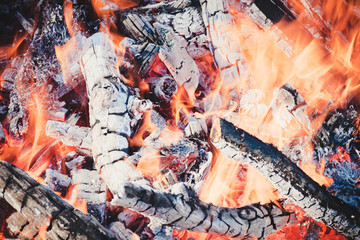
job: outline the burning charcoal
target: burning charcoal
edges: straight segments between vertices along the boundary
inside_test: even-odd
[[[170,76],[169,75],[165,75],[160,78],[152,81],[152,86],[154,94],[158,101],[163,102],[170,102],[172,96],[176,93],[178,89],[176,81]]]
[[[10,102],[9,107],[8,114],[7,118],[10,123],[9,130],[11,134],[11,136],[17,139],[20,139],[28,130],[28,125],[29,117],[26,109],[19,100],[16,91],[12,91],[10,95]]]
[[[309,132],[311,128],[310,124],[310,120],[305,111],[307,104],[304,99],[290,83],[285,83],[279,90],[272,104],[270,109],[265,116],[262,122],[265,123],[269,122],[270,116],[281,116],[281,111],[284,107],[288,111],[295,120],[300,123],[304,130]],[[258,132],[260,133],[264,124],[263,124],[258,128]]]
[[[118,221],[110,224],[109,231],[115,235],[117,239],[126,240],[136,240],[133,233],[128,229],[124,226],[124,224]]]
[[[162,174],[160,177],[160,179],[158,179],[152,183],[152,184],[155,189],[164,190],[169,188],[173,185],[177,183],[178,183],[177,177],[171,169],[166,168],[162,170]]]
[[[45,182],[50,189],[54,191],[63,192],[65,192],[69,186],[71,182],[71,178],[66,175],[62,174],[56,170],[50,169],[46,169],[45,174]]]
[[[153,220],[150,227],[154,234],[153,240],[172,240],[173,230],[171,227],[164,225],[160,224],[162,223],[155,222],[155,220]]]
[[[86,149],[91,149],[91,140],[90,129],[85,127],[80,127],[69,123],[56,121],[48,120],[46,127],[46,135],[54,138],[61,141],[65,144],[69,146],[73,146]]]
[[[131,121],[131,125],[134,126],[136,125],[138,121],[142,119],[144,113],[152,109],[152,102],[148,100],[143,100],[138,98],[134,98],[132,102],[132,104],[129,110],[129,113],[131,113],[133,119]]]
[[[338,109],[327,117],[322,125],[318,130],[313,139],[313,143],[315,150],[314,157],[315,155],[315,160],[320,161],[324,156],[327,160],[329,155],[333,155],[337,150],[338,147],[341,146],[345,147],[350,152],[354,144],[353,140],[355,136],[351,136],[355,130],[355,123],[358,117],[358,113],[353,106],[350,106],[346,109]]]
[[[217,119],[213,124],[211,136],[212,143],[226,156],[230,158],[247,164],[259,170],[263,175],[267,177],[270,181],[279,191],[283,195],[291,199],[305,211],[310,216],[316,220],[322,222],[337,231],[349,237],[357,237],[360,233],[360,211],[353,206],[347,204],[338,198],[332,195],[307,175],[284,155],[272,145],[263,142],[241,129],[222,119]]]
[[[72,176],[71,182],[74,186],[74,191],[77,192],[79,200],[82,198],[86,199],[87,203],[92,204],[104,204],[106,199],[106,195],[105,191],[106,187],[102,180],[99,178],[99,174],[95,171],[84,169],[80,169],[71,171],[71,178]]]
[[[105,211],[106,205],[105,207],[106,197],[106,187],[102,180],[99,177],[99,173],[95,170],[93,171],[85,169],[80,169],[78,170],[72,170],[71,173],[72,178],[71,182],[73,186],[74,184],[73,194],[75,194],[79,200],[85,200],[87,205],[88,213],[92,216],[96,218],[100,223],[104,223],[105,219]]]
[[[304,99],[291,84],[287,83],[280,88],[280,89],[277,97],[274,104],[275,105],[274,109],[279,108],[279,105],[285,105],[286,109],[290,112],[295,119],[301,123],[304,128],[310,129],[310,122],[308,116],[306,116],[305,109],[307,105],[306,101]]]
[[[44,1],[41,6],[41,14],[39,18],[39,24],[36,29],[33,37],[30,50],[31,52],[31,57],[36,70],[34,72],[38,81],[46,82],[51,75],[58,73],[60,67],[55,54],[55,45],[61,46],[70,39],[68,31],[65,24],[64,15],[63,3],[56,0],[50,0],[48,1]]]
[[[102,179],[113,194],[117,194],[119,181],[129,180],[140,181],[147,185],[147,181],[143,179],[141,173],[137,171],[135,167],[123,161],[128,155],[128,139],[132,133],[131,127],[133,116],[130,112],[130,109],[137,110],[139,114],[143,110],[147,108],[147,104],[143,105],[144,101],[138,101],[129,88],[121,81],[121,77],[116,67],[116,59],[114,47],[104,33],[96,33],[85,41],[82,56],[82,71],[86,80],[86,84],[89,100],[89,108],[92,143],[92,154],[94,158],[96,168],[101,174]],[[135,101],[134,108],[132,106]]]
[[[6,221],[8,229],[8,230],[12,235],[14,237],[21,237],[23,238],[28,237],[32,237],[38,232],[36,231],[31,234],[31,231],[28,231],[24,233],[22,233],[22,230],[26,227],[24,226],[31,225],[32,227],[32,224],[29,224],[28,220],[19,212],[14,212],[9,218],[8,217]]]
[[[212,163],[213,155],[207,142],[198,141],[198,155],[196,159],[190,163],[187,169],[181,177],[182,178],[184,182],[186,182],[191,185],[196,193],[200,192],[201,188],[203,185],[207,176],[210,171]]]
[[[191,99],[194,97],[194,93],[197,88],[199,83],[200,73],[198,68],[194,60],[189,56],[181,39],[174,33],[172,29],[167,27],[163,25],[156,24],[156,28],[160,35],[164,36],[165,43],[159,51],[159,57],[164,63],[175,80],[179,86],[183,86]]]
[[[198,155],[198,150],[196,144],[183,137],[180,141],[175,144],[171,144],[170,146],[164,146],[161,150],[160,152],[162,156],[163,156],[167,159],[166,164],[170,164],[167,167],[169,168],[178,174],[182,174],[187,168],[188,164],[190,164]]]
[[[145,40],[145,39],[150,41],[153,43],[157,43],[158,36],[157,38],[156,32],[153,26],[149,23],[147,19],[146,19],[140,15],[133,13],[129,13],[125,16],[125,21],[124,19],[123,23],[125,27],[131,34],[133,39],[139,39],[143,41]]]
[[[65,159],[65,164],[70,171],[72,170],[79,169],[85,162],[85,157],[73,151],[72,151],[65,156],[64,161]]]
[[[279,6],[271,1],[265,0],[256,0],[252,2],[247,10],[247,15],[256,23],[261,27],[265,29],[266,29],[270,28],[273,24],[279,22],[284,15],[284,13],[279,7]]]
[[[2,125],[0,122],[0,154],[3,150],[3,149],[5,146],[7,142],[6,140],[6,136]]]
[[[146,41],[144,43],[140,44],[141,45],[135,44],[131,45],[130,50],[130,51],[133,55],[137,63],[139,71],[140,76],[145,76],[149,71],[154,63],[156,58],[156,54],[158,53],[159,48],[160,47],[154,44]]]
[[[24,172],[7,162],[1,160],[0,165],[0,197],[3,197],[26,221],[30,223],[21,230],[21,234],[29,233],[23,238],[31,238],[36,235],[40,234],[44,234],[47,239],[71,238],[76,239],[90,238],[99,239],[115,239],[115,237],[105,228],[92,218],[75,209],[47,188],[39,184],[30,177]],[[14,221],[20,215],[13,215]],[[28,229],[27,232],[23,229]],[[34,229],[37,232],[34,234]],[[22,224],[15,224],[18,226]]]
[[[177,13],[171,23],[174,29],[174,32],[178,34],[183,38],[188,40],[186,45],[186,49],[191,58],[197,58],[202,57],[209,54],[209,48],[207,39],[205,33],[205,29],[201,15],[200,9],[193,7],[185,8],[183,12]]]
[[[2,74],[1,77],[1,86],[4,90],[9,91],[11,91],[13,89],[14,83],[15,77],[16,79],[17,70],[12,68],[6,68]]]

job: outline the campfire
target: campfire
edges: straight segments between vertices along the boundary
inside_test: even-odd
[[[0,238],[47,239],[207,240],[212,239],[360,239],[360,103],[359,94],[360,65],[359,50],[360,4],[354,0],[168,0],[16,0],[0,2],[0,156]]]

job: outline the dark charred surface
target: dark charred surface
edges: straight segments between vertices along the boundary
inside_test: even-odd
[[[64,239],[70,236],[76,239],[81,236],[90,239],[116,239],[108,231],[95,220],[75,209],[51,191],[36,182],[32,179],[24,172],[7,162],[1,160],[0,165],[0,191],[6,202],[19,211],[28,222],[37,230],[46,223],[49,224],[46,230],[46,235],[48,239],[52,239],[57,238]]]
[[[300,199],[292,199],[306,211],[314,205],[307,205],[315,200],[317,201],[323,213],[323,217],[316,219],[335,229],[345,235],[349,235],[350,229],[359,229],[360,225],[360,211],[355,207],[346,203],[340,199],[332,195],[324,188],[314,181],[299,168],[296,164],[292,162],[284,155],[272,145],[265,143],[241,129],[237,128],[233,125],[225,120],[221,119],[221,137],[229,144],[235,147],[239,151],[232,157],[237,157],[237,154],[244,154],[244,159],[247,159],[248,163],[254,167],[259,169],[279,190],[284,196],[291,197],[292,195],[291,191],[296,189],[302,196]],[[335,212],[338,218],[330,217],[326,217],[328,211]],[[285,187],[278,183],[290,182],[291,188]],[[275,176],[280,177],[281,181],[274,181],[270,180]],[[351,236],[353,237],[360,233],[360,232],[352,230]],[[347,225],[341,219],[346,219]],[[307,199],[309,200],[307,204]]]

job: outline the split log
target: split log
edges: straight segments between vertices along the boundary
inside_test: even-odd
[[[28,226],[30,234],[26,238],[31,238],[45,234],[47,239],[116,239],[113,235],[93,218],[75,209],[47,188],[36,182],[24,172],[9,163],[4,161],[0,161],[0,197],[5,199],[18,213],[13,216],[8,222],[14,222],[13,219],[27,219],[21,221],[25,224],[19,229],[23,229]],[[18,233],[14,230],[15,235]],[[11,229],[17,229],[15,227]]]
[[[215,146],[225,155],[235,160],[248,164],[257,169],[266,177],[270,180],[280,193],[292,200],[297,204],[310,216],[316,220],[322,222],[342,234],[350,238],[359,239],[360,233],[360,214],[359,210],[336,197],[330,194],[325,188],[321,186],[313,180],[296,165],[272,145],[265,143],[228,122],[221,119],[216,119],[213,123],[211,135],[211,140]]]
[[[295,214],[287,212],[273,203],[266,204],[262,205],[258,204],[253,204],[238,208],[228,208],[215,206],[201,201],[194,195],[192,191],[182,184],[177,184],[172,187],[172,192],[167,192],[155,190],[150,187],[130,182],[118,182],[119,191],[114,195],[113,204],[124,206],[139,212],[152,218],[157,218],[164,226],[171,226],[181,230],[188,230],[202,232],[212,233],[227,237],[238,238],[251,237],[264,238],[271,233],[293,223],[295,218]]]

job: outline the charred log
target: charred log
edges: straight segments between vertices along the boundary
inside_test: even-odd
[[[273,183],[280,193],[292,200],[297,204],[310,216],[316,220],[321,222],[350,238],[358,238],[360,235],[360,214],[359,210],[336,197],[330,194],[325,188],[321,186],[313,180],[296,165],[272,145],[265,143],[241,129],[222,119],[217,119],[213,124],[211,139],[214,145],[225,155],[232,159],[246,163],[257,169]]]
[[[43,234],[49,239],[78,239],[82,238],[91,239],[116,239],[113,235],[94,219],[75,209],[47,188],[41,185],[36,182],[24,172],[7,162],[1,160],[0,165],[0,196],[18,212],[8,219],[8,224],[15,223],[10,227],[14,235],[20,234],[16,229],[23,229],[27,226],[29,233],[25,238],[34,238]],[[15,220],[20,218],[21,220]]]
[[[273,203],[263,205],[259,204],[254,204],[238,208],[228,208],[216,206],[200,201],[193,192],[182,184],[177,184],[172,187],[172,192],[167,192],[155,190],[149,187],[131,182],[122,182],[117,185],[121,187],[114,197],[113,203],[130,208],[152,218],[156,218],[166,226],[171,226],[180,229],[185,229],[200,232],[206,232],[234,238],[255,237],[262,239],[271,233],[288,225],[292,224],[296,214],[284,211],[284,210]]]

